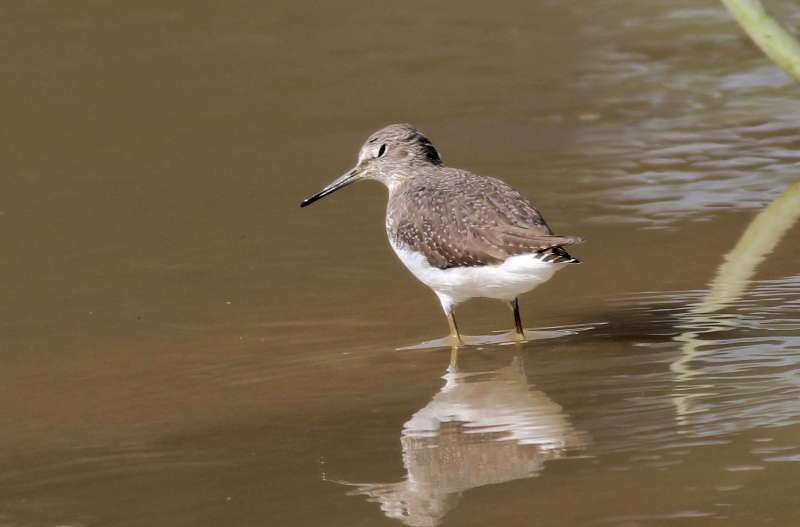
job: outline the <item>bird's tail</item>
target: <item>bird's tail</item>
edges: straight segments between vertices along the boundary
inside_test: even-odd
[[[559,263],[578,264],[582,262],[578,259],[573,257],[562,247],[559,246],[551,248],[539,252],[540,258],[543,261],[549,263]]]

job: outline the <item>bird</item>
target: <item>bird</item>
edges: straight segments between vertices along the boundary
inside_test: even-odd
[[[408,270],[437,295],[448,322],[452,344],[459,347],[465,343],[455,319],[455,306],[472,298],[489,298],[505,302],[514,313],[514,340],[523,342],[526,337],[520,314],[519,296],[547,281],[560,269],[581,262],[568,253],[564,247],[582,242],[581,237],[555,235],[542,215],[522,194],[501,180],[445,165],[437,150],[427,136],[410,123],[389,124],[371,134],[360,149],[355,167],[300,203],[305,207],[353,183],[365,180],[376,180],[389,189],[385,225],[390,246]]]

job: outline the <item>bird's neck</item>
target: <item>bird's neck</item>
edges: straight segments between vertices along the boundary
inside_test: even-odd
[[[394,194],[403,191],[401,190],[411,184],[417,183],[424,180],[436,177],[436,172],[442,167],[433,165],[427,164],[419,166],[411,166],[395,167],[384,172],[378,179],[388,188],[390,197]]]

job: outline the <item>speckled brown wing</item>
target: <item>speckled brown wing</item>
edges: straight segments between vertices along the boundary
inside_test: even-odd
[[[413,179],[404,183],[392,197],[392,219],[394,241],[424,254],[431,265],[442,269],[464,266],[479,266],[500,263],[512,255],[552,250],[554,261],[566,261],[572,258],[564,251],[555,248],[579,242],[581,238],[554,235],[540,214],[526,198],[500,180],[479,176],[465,171],[441,168],[437,176]],[[452,192],[453,187],[461,190],[457,195]]]

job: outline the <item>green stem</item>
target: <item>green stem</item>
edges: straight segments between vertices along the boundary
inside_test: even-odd
[[[766,55],[770,57],[773,61],[800,82],[800,42],[769,15],[759,0],[721,0],[750,37]]]

